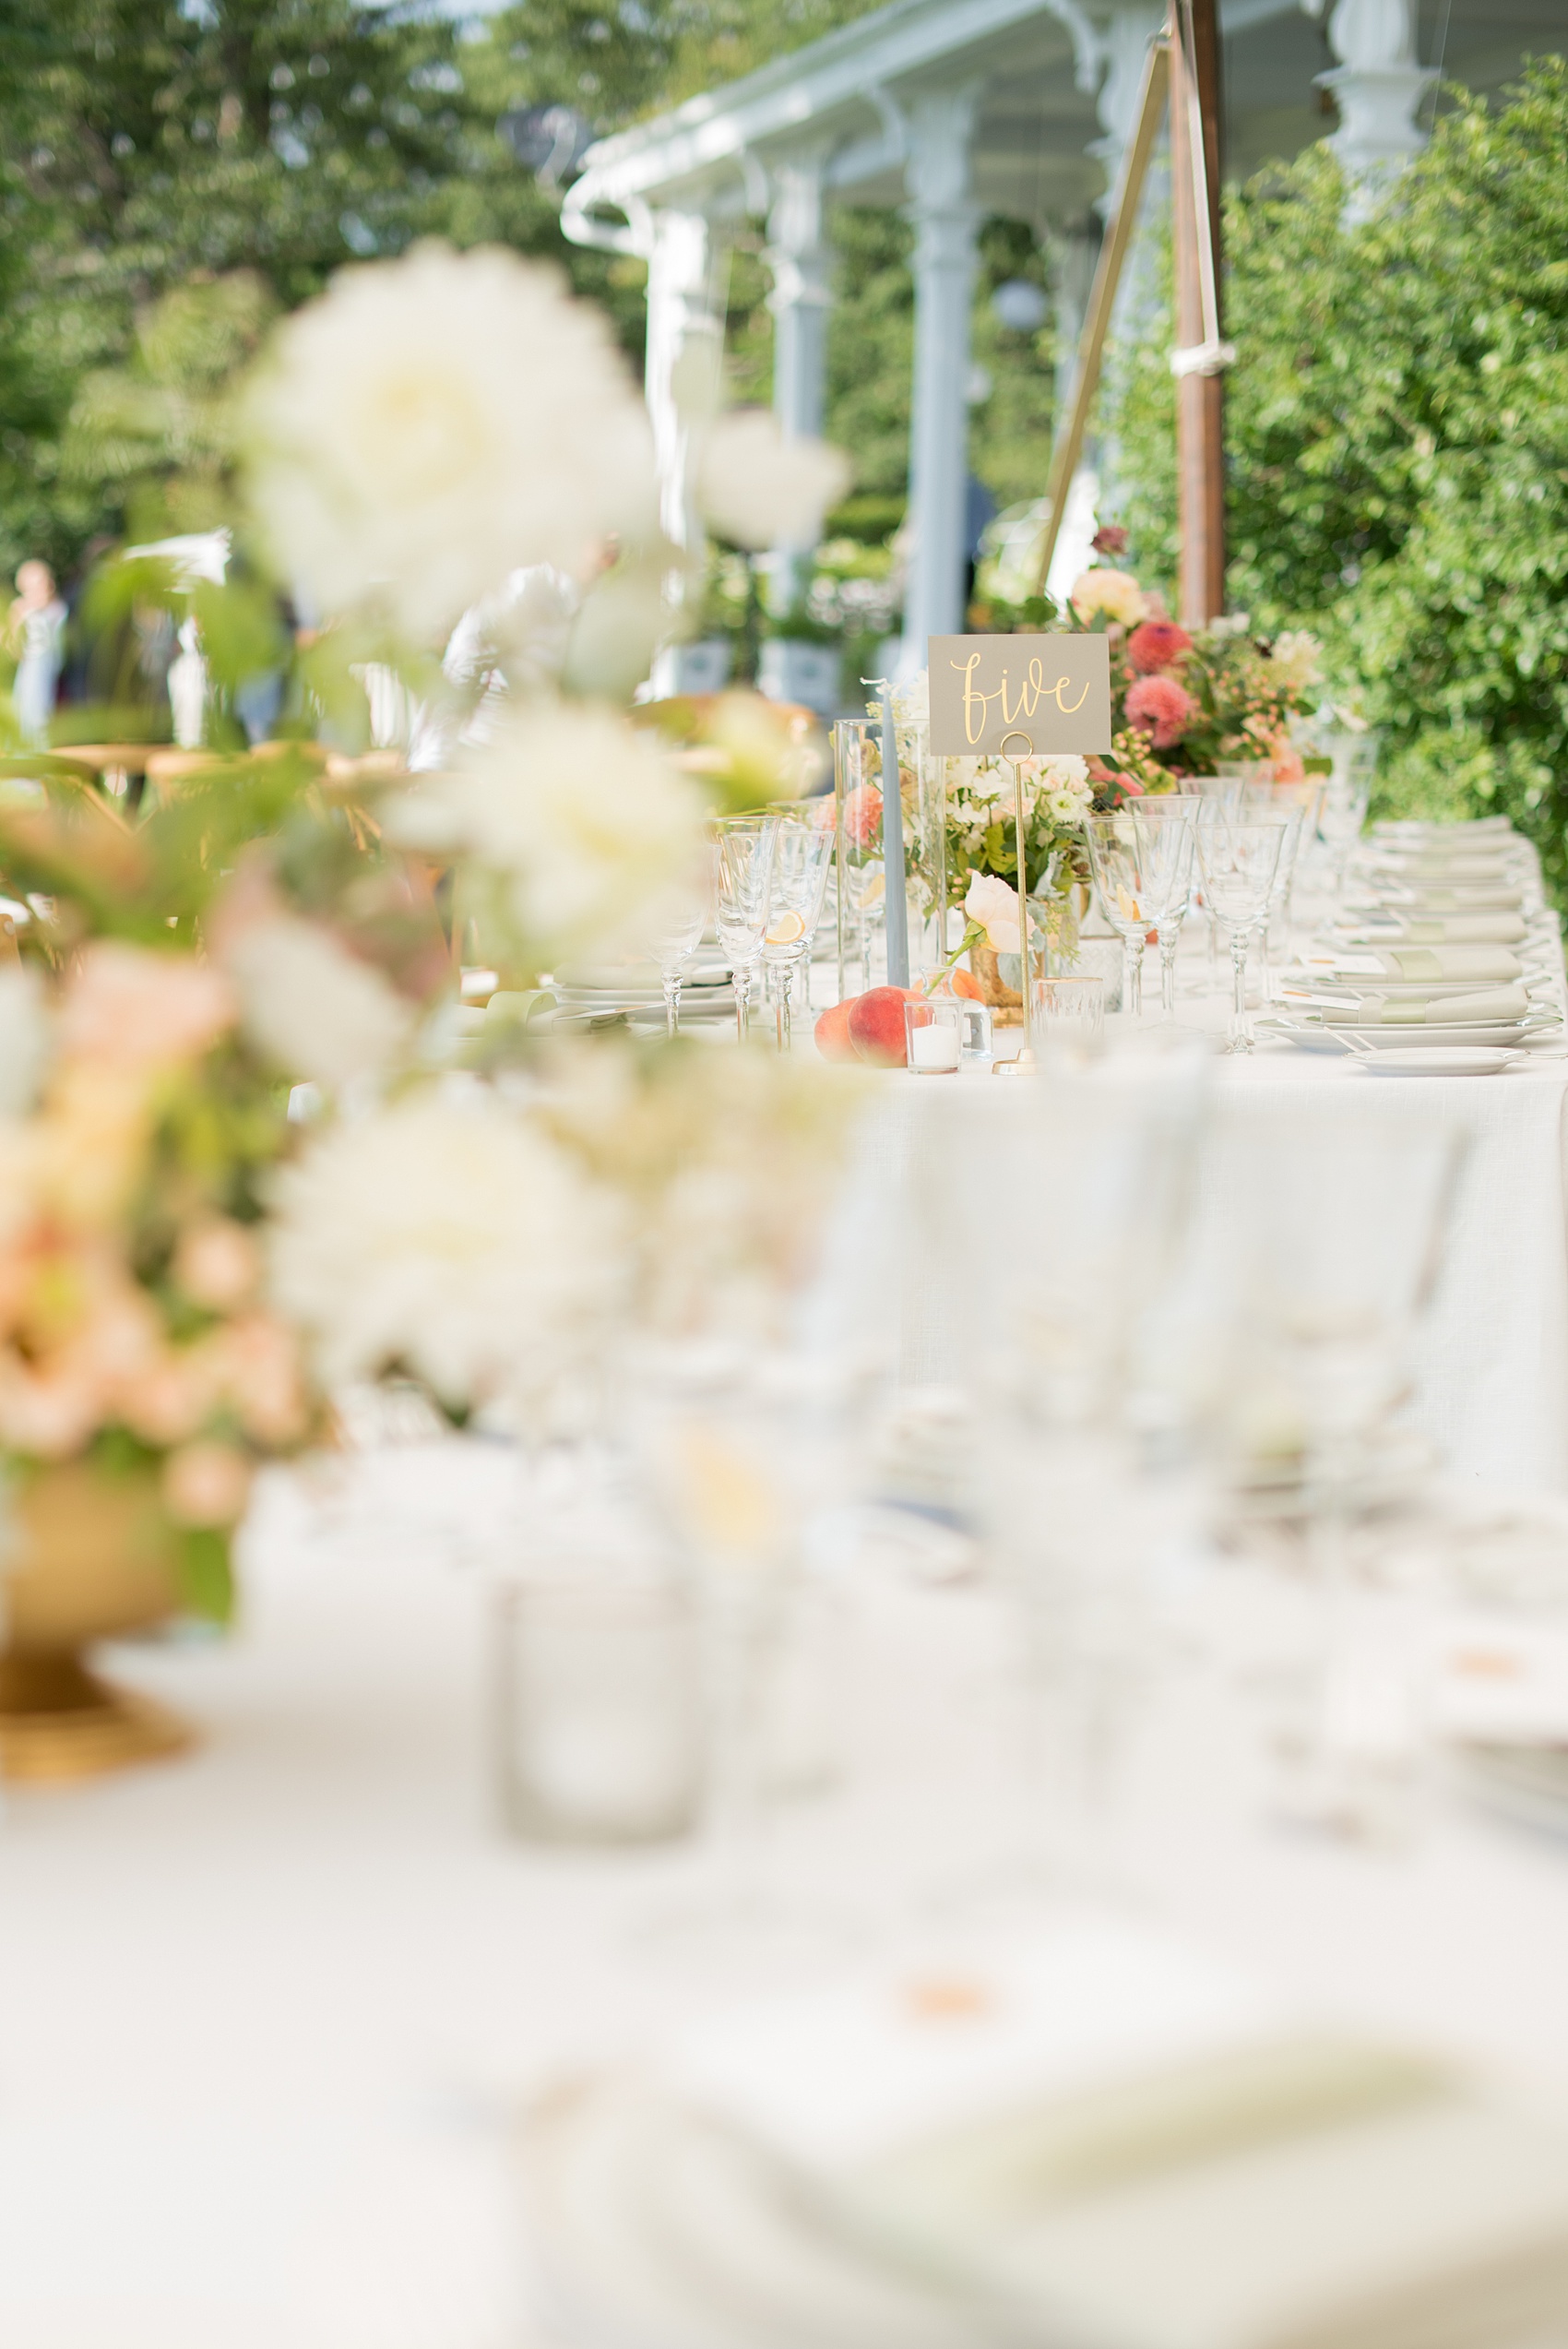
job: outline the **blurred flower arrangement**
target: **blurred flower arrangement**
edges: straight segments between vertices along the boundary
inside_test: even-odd
[[[650,1042],[549,1039],[519,1021],[466,1040],[457,1014],[459,964],[481,960],[523,988],[566,961],[636,951],[704,864],[707,814],[778,800],[808,782],[809,757],[748,696],[636,715],[615,705],[678,618],[660,584],[679,557],[659,536],[653,454],[642,407],[602,322],[535,264],[423,246],[399,262],[351,269],[277,331],[244,407],[252,540],[322,615],[307,685],[317,722],[349,749],[305,741],[196,759],[133,820],[46,760],[0,801],[0,863],[30,975],[17,974],[0,1134],[0,1447],[20,1469],[73,1458],[157,1476],[185,1555],[190,1594],[222,1608],[228,1545],[257,1457],[319,1436],[345,1381],[415,1377],[453,1422],[498,1408],[524,1433],[549,1431],[568,1399],[595,1388],[634,1329],[774,1330],[803,1271],[851,1126],[853,1087],[818,1067]],[[704,431],[707,493],[734,537],[810,530],[843,473],[835,453],[779,445],[771,420],[708,418]],[[410,773],[399,747],[362,757],[367,674],[413,737],[442,689],[434,652],[469,612],[527,612],[527,566],[550,566],[551,647],[501,645],[433,769]]]
[[[297,1447],[321,1425],[294,1332],[267,1301],[260,1178],[283,1137],[284,1103],[244,1037],[238,995],[221,970],[187,953],[100,937],[47,978],[36,962],[14,965],[3,983],[0,1130],[0,1437],[14,1485],[47,1477],[65,1463],[157,1486],[181,1593],[189,1607],[222,1617],[230,1602],[229,1545],[259,1459]]]

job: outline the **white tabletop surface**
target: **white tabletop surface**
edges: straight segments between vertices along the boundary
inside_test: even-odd
[[[123,1650],[116,1669],[184,1706],[205,1732],[196,1756],[73,1793],[16,1795],[0,1827],[0,2338],[36,2349],[535,2349],[512,2131],[529,2095],[566,2070],[604,2062],[729,1992],[725,1972],[672,1961],[643,1930],[650,1911],[694,1870],[690,1854],[609,1859],[535,1854],[497,1831],[484,1766],[485,1568],[514,1540],[521,1506],[515,1465],[501,1449],[460,1444],[367,1456],[340,1476],[329,1508],[280,1477],[263,1498],[246,1551],[243,1626],[228,1642]],[[1201,1585],[1135,1760],[1125,1834],[1128,1870],[1149,1914],[1329,2008],[1452,2046],[1568,2097],[1568,1854],[1443,1804],[1411,1850],[1392,1854],[1304,1840],[1266,1825],[1254,1720],[1223,1656],[1238,1618]],[[848,1592],[851,1766],[842,1790],[780,1820],[778,1864],[797,1894],[844,1902],[843,1950],[906,1935],[941,1890],[981,1879],[1014,1831],[1000,1727],[1005,1713],[1004,1618],[978,1589],[919,1588],[870,1570]]]

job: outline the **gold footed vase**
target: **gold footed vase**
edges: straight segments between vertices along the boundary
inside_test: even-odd
[[[179,1605],[175,1532],[163,1508],[154,1472],[109,1473],[80,1461],[42,1470],[15,1488],[9,1502],[8,1543],[0,1607],[6,1636],[0,1650],[0,1770],[8,1780],[37,1783],[77,1781],[184,1750],[195,1740],[180,1716],[152,1699],[117,1688],[89,1669],[83,1653],[92,1641],[134,1631],[167,1619]]]

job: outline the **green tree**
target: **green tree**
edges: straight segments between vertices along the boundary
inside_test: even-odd
[[[495,237],[524,249],[559,249],[554,204],[498,138],[490,87],[465,78],[466,50],[450,22],[357,0],[12,0],[0,17],[0,286],[6,297],[7,352],[0,371],[0,566],[31,551],[60,559],[91,530],[123,526],[115,465],[79,462],[107,399],[125,412],[147,385],[148,355],[137,317],[180,288],[244,273],[269,302],[287,308],[308,297],[347,259],[398,251],[420,233],[445,233],[462,244]],[[70,419],[85,377],[92,377],[88,412]],[[106,371],[126,371],[117,396],[108,392]]]
[[[1241,356],[1229,381],[1227,422],[1232,599],[1266,628],[1288,619],[1320,628],[1337,673],[1360,686],[1368,716],[1387,733],[1386,791],[1391,805],[1505,808],[1536,835],[1558,887],[1568,881],[1568,59],[1540,59],[1497,108],[1460,92],[1424,151],[1364,221],[1344,224],[1345,185],[1323,149],[1230,197],[1228,322]],[[1116,423],[1135,550],[1151,576],[1167,566],[1173,531],[1173,406],[1161,372],[1168,332],[1121,361]]]

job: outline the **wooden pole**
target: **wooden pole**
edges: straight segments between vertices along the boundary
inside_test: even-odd
[[[1172,0],[1173,28],[1170,64],[1170,135],[1175,277],[1179,531],[1181,544],[1179,588],[1180,617],[1187,626],[1200,626],[1224,614],[1226,569],[1222,368],[1229,354],[1221,341],[1220,62],[1217,0]]]
[[[1164,38],[1152,42],[1146,64],[1135,125],[1124,154],[1111,220],[1100,250],[1082,331],[1070,411],[1054,447],[1048,493],[1049,513],[1036,571],[1034,593],[1042,594],[1064,514],[1069,487],[1080,462],[1116,292],[1135,227],[1142,191],[1167,98],[1169,45]]]

